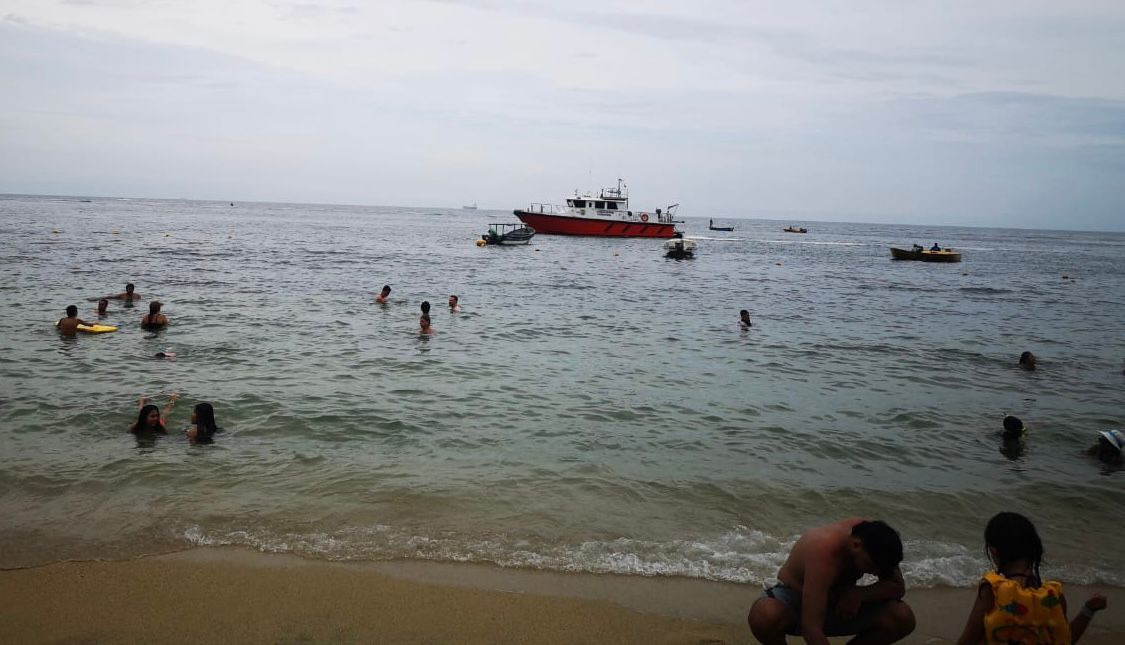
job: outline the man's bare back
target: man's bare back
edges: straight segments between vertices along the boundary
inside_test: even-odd
[[[853,585],[862,575],[852,564],[846,548],[853,527],[865,520],[862,518],[849,518],[835,523],[811,529],[798,539],[778,574],[779,581],[799,592],[804,588],[806,571],[812,568],[817,569],[819,574],[834,581],[830,586],[834,589]]]

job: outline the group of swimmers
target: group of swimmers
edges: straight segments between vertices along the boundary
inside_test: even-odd
[[[67,336],[75,336],[79,326],[93,327],[97,324],[78,318],[78,309],[76,305],[69,305],[66,309],[66,317],[59,320],[56,325],[61,334]],[[142,317],[140,324],[143,329],[152,330],[160,330],[168,325],[168,319],[161,311],[162,303],[153,299],[149,304],[149,313]],[[131,307],[133,302],[142,298],[140,294],[136,293],[134,283],[128,283],[123,293],[104,297],[98,300],[97,314],[100,318],[108,315],[109,300],[123,300]]]
[[[855,635],[853,642],[895,643],[915,631],[915,614],[904,601],[905,583],[899,566],[904,557],[900,534],[884,522],[852,518],[810,530],[797,540],[777,575],[778,583],[764,591],[749,610],[748,621],[752,633],[763,645],[784,645],[786,635],[800,635],[808,644],[827,645],[829,637]],[[958,645],[1013,643],[1076,643],[1085,632],[1095,613],[1108,607],[1105,596],[1094,593],[1068,621],[1069,608],[1060,582],[1041,578],[1040,568],[1045,550],[1034,524],[1023,515],[1004,511],[991,518],[984,531],[985,553],[995,569],[984,574],[977,588],[976,598],[958,641]],[[878,579],[871,585],[856,584],[865,573]]]
[[[137,420],[129,427],[129,432],[135,435],[142,436],[164,435],[168,434],[166,423],[173,411],[176,402],[179,398],[178,394],[172,393],[163,409],[149,402],[150,398],[142,396],[139,400]],[[212,444],[215,433],[220,430],[216,423],[213,406],[206,402],[201,402],[192,407],[190,425],[184,432],[191,444]]]
[[[436,333],[432,327],[432,323],[430,315],[431,306],[429,301],[423,301],[420,306],[422,313],[419,320],[419,335],[429,336]],[[378,304],[385,305],[389,304],[389,298],[392,288],[388,285],[384,285],[375,300]],[[451,313],[459,313],[462,311],[459,301],[459,295],[453,294],[449,296],[448,305]]]
[[[1106,465],[1117,466],[1125,465],[1125,431],[1113,429],[1099,432],[1096,443],[1086,450],[1086,454],[1094,457]],[[1005,447],[1009,449],[1016,446],[1023,440],[1026,430],[1024,423],[1017,417],[1009,415],[1002,420],[1003,428],[1002,437],[1005,443]],[[1036,371],[1037,358],[1031,351],[1023,351],[1020,356],[1018,362],[1018,368],[1027,371]]]

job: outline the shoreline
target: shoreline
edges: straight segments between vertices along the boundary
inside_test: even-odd
[[[605,643],[754,643],[744,617],[761,590],[756,586],[678,578],[563,573],[501,568],[485,565],[420,561],[328,562],[284,554],[268,554],[237,547],[208,547],[121,561],[67,561],[34,567],[0,571],[0,600],[5,608],[0,637],[5,642],[132,642],[148,640],[201,643],[238,642],[306,643],[311,642]],[[971,589],[912,589],[906,596],[918,619],[918,629],[903,643],[954,643],[973,603]],[[1125,588],[1066,586],[1072,614],[1089,593],[1100,592],[1109,597],[1109,608],[1099,613],[1081,642],[1096,645],[1125,642]]]

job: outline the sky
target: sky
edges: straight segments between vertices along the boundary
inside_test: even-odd
[[[447,207],[520,208],[531,202],[552,202],[625,179],[635,209],[680,203],[680,215],[1124,231],[1125,212],[1125,1],[1074,0],[753,2],[748,0],[644,1],[349,0],[308,2],[272,0],[0,0],[0,192]]]

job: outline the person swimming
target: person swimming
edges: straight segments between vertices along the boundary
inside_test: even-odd
[[[432,335],[436,333],[431,326],[431,320],[429,314],[427,313],[422,315],[419,322],[420,326],[419,334],[423,335]]]
[[[1019,358],[1018,364],[1020,368],[1029,371],[1034,371],[1036,368],[1037,358],[1031,351],[1024,351]]]
[[[108,311],[108,299],[103,298],[99,300],[97,309],[96,314],[100,317],[107,315]]]
[[[1012,415],[1004,416],[1002,423],[1003,427],[1002,437],[1006,441],[1013,441],[1021,439],[1026,431],[1026,427],[1020,419]]]
[[[744,309],[740,311],[740,325],[743,329],[752,327],[752,323],[750,319],[750,315],[748,310]]]
[[[210,403],[202,402],[195,405],[192,410],[191,420],[192,426],[184,432],[191,443],[196,444],[213,444],[213,436],[219,429],[215,420],[213,407]]]
[[[56,323],[59,333],[65,336],[75,336],[79,325],[90,326],[94,324],[85,321],[77,317],[78,309],[76,305],[69,305],[66,309],[67,316],[58,320]]]
[[[114,299],[130,301],[142,299],[141,295],[135,292],[135,285],[132,283],[128,283],[125,288],[125,292],[118,294],[105,297],[108,299]]]
[[[129,432],[133,434],[167,434],[164,422],[170,415],[178,398],[178,394],[174,393],[170,395],[168,403],[164,406],[163,411],[155,405],[147,403],[150,398],[142,396],[138,403],[138,416],[136,422],[130,426]]]
[[[451,313],[457,313],[461,312],[461,308],[459,305],[459,296],[455,295],[450,295],[448,300],[449,306]]]
[[[383,285],[381,292],[376,298],[376,302],[380,304],[387,304],[389,296],[391,292],[391,287],[388,285]]]
[[[160,313],[162,305],[160,301],[151,301],[149,307],[149,313],[141,319],[141,327],[145,329],[158,329],[162,328],[168,324],[168,319],[164,314]]]

